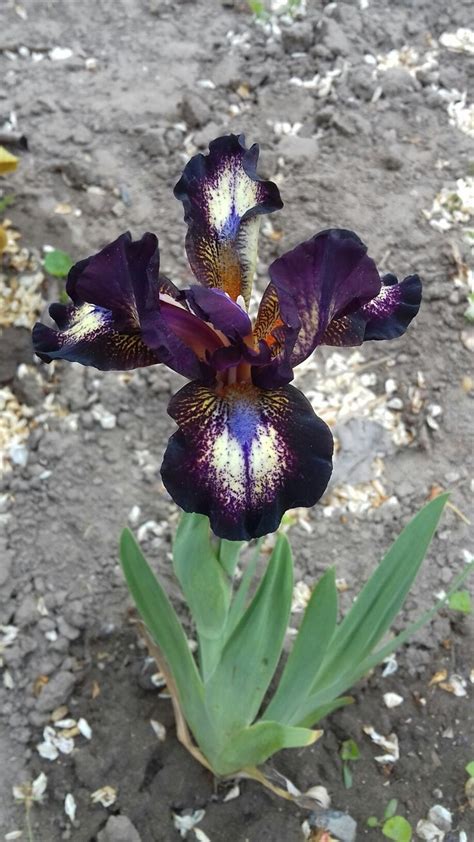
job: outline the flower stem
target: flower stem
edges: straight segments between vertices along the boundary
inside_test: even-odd
[[[32,829],[30,815],[31,805],[28,803],[26,803],[25,808],[26,827],[28,836],[28,842],[34,842],[33,832]]]

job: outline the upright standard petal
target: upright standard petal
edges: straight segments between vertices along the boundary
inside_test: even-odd
[[[218,289],[210,289],[196,285],[184,291],[185,298],[192,309],[201,319],[213,325],[215,329],[220,331],[230,339],[243,338],[251,334],[252,326],[250,319],[246,311],[237,303],[232,300],[227,293]]]
[[[301,322],[294,301],[286,296],[282,305],[277,289],[273,284],[269,283],[262,297],[254,327],[254,335],[260,345],[267,348],[270,354],[270,362],[266,365],[263,357],[263,365],[254,365],[252,377],[255,384],[264,388],[275,388],[290,382],[293,378],[293,373],[291,361],[292,351],[301,326]]]
[[[229,294],[235,302],[241,295],[248,307],[256,263],[259,222],[259,215],[277,210],[283,206],[278,189],[274,183],[261,179],[256,172],[259,149],[256,143],[247,150],[243,135],[238,136],[231,134],[212,141],[209,146],[209,155],[198,154],[190,160],[174,190],[175,196],[183,203],[185,221],[188,226],[186,249],[190,264],[198,281],[206,286],[221,289]]]
[[[329,229],[302,243],[273,262],[269,269],[270,277],[278,295],[281,317],[285,323],[294,317],[295,307],[301,324],[291,356],[291,362],[294,366],[306,359],[321,342],[329,324],[333,319],[359,308],[377,296],[381,287],[380,277],[373,260],[367,256],[367,248],[353,232],[343,229]]]
[[[56,322],[58,331],[41,324],[34,325],[33,334],[34,351],[46,362],[60,358],[105,370],[124,370],[163,362],[178,372],[191,378],[203,376],[203,365],[192,345],[193,340],[200,349],[208,336],[212,339],[211,352],[222,344],[213,340],[214,333],[176,301],[180,296],[178,290],[166,279],[160,278],[158,241],[154,234],[148,233],[135,243],[128,232],[94,255],[76,264],[69,272],[66,288],[73,303],[69,305],[53,304],[50,308],[50,315]],[[203,359],[207,350],[204,346],[202,353]],[[161,303],[160,295],[167,300]]]
[[[186,511],[208,515],[214,534],[230,540],[248,540],[274,531],[288,508],[314,505],[324,492],[331,474],[333,442],[328,426],[315,415],[310,404],[301,392],[290,386],[273,390],[260,389],[250,384],[237,384],[218,391],[195,382],[187,385],[171,399],[168,411],[181,428],[170,438],[161,469],[164,484],[176,503]]]

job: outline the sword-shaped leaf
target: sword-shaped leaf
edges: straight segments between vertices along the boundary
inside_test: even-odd
[[[225,624],[230,600],[230,583],[227,576],[218,560],[210,539],[209,518],[196,514],[184,513],[180,520],[173,546],[173,565],[199,634],[209,639],[218,638]]]
[[[181,704],[190,727],[197,739],[205,735],[208,721],[203,702],[203,686],[182,627],[163,589],[148,564],[132,532],[127,528],[122,531],[120,543],[120,554],[123,571],[130,591],[140,613],[152,637],[160,647],[175,680]]]
[[[219,663],[205,686],[206,702],[210,717],[215,722],[219,733],[230,735],[248,725],[254,720],[278,663],[290,613],[293,581],[291,552],[286,536],[279,535],[265,574],[253,599],[224,646]]]
[[[322,699],[322,704],[344,691],[337,689],[333,694],[332,687],[339,687],[347,675],[352,676],[357,667],[369,655],[388,629],[401,607],[420,568],[448,498],[444,493],[428,503],[403,530],[366,584],[348,613],[337,629],[320,669],[314,677],[312,691],[325,696],[331,688],[331,697]]]
[[[323,732],[283,725],[278,722],[268,721],[262,722],[260,721],[235,733],[222,751],[217,761],[218,772],[222,775],[227,775],[250,766],[260,765],[276,752],[285,748],[294,748],[312,745],[320,737]]]
[[[319,669],[335,631],[337,622],[338,600],[334,569],[330,568],[322,577],[315,588],[307,605],[299,631],[287,660],[276,691],[264,715],[264,720],[273,720],[283,723],[292,724],[297,721],[294,717],[304,700],[310,695],[315,676]]]

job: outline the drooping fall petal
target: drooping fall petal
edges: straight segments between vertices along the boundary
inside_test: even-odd
[[[187,385],[171,399],[168,411],[180,428],[170,439],[161,469],[164,484],[176,503],[185,510],[208,515],[214,534],[232,540],[245,540],[273,532],[278,526],[283,514],[288,508],[313,505],[322,495],[330,478],[333,443],[331,434],[325,423],[315,415],[309,403],[302,393],[290,386],[273,390],[263,390],[249,384],[238,384],[219,390],[195,382]]]
[[[152,234],[146,234],[135,243],[127,232],[95,255],[76,264],[69,272],[66,288],[73,303],[69,305],[53,304],[50,308],[50,315],[55,320],[59,331],[38,323],[33,330],[33,344],[36,353],[46,362],[59,358],[78,362],[104,370],[124,370],[163,362],[178,372],[190,378],[203,376],[202,362],[192,344],[194,340],[205,358],[207,336],[214,341],[214,333],[178,303],[179,292],[167,279],[159,277],[159,255],[157,238]],[[218,342],[211,345],[210,352],[221,346]],[[160,295],[165,299],[162,305]]]
[[[257,256],[257,249],[260,215],[279,209],[283,206],[276,184],[259,178],[256,172],[259,150],[256,143],[247,150],[243,135],[238,136],[230,134],[211,141],[208,155],[199,154],[193,157],[186,166],[174,190],[175,195],[183,204],[188,231],[186,238],[186,249],[191,266],[198,281],[206,286],[221,289],[229,294],[235,302],[241,295],[248,307]]]

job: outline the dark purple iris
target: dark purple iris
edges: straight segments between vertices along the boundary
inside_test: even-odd
[[[33,330],[34,351],[46,362],[60,358],[103,369],[125,370],[162,362],[191,381],[172,398],[168,410],[180,429],[170,438],[161,469],[163,482],[176,503],[186,511],[208,515],[214,534],[232,540],[250,539],[276,530],[287,508],[313,505],[323,494],[331,475],[333,442],[328,426],[316,416],[304,395],[289,384],[293,377],[293,368],[308,357],[318,345],[353,346],[369,339],[389,339],[401,336],[418,311],[421,298],[421,282],[415,274],[398,283],[394,275],[381,277],[364,244],[351,230],[326,229],[277,259],[269,268],[270,280],[253,324],[247,312],[256,263],[260,215],[283,207],[276,184],[257,177],[258,145],[246,148],[243,136],[228,135],[211,142],[208,155],[198,154],[189,161],[174,191],[183,203],[187,225],[186,249],[193,272],[200,284],[181,291],[159,273],[158,239],[150,232],[134,243],[128,233],[71,269],[67,283],[70,305],[53,304],[49,310],[59,330],[38,323]]]

